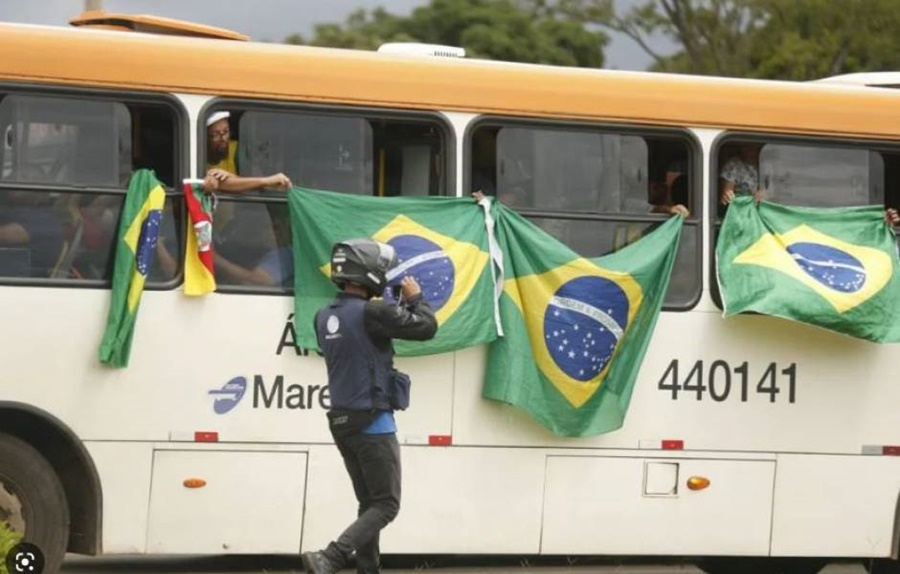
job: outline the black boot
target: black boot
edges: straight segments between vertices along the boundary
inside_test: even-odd
[[[301,558],[305,572],[312,574],[333,574],[340,569],[328,559],[322,551],[302,553]]]

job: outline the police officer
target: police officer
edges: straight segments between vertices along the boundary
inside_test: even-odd
[[[392,246],[367,239],[354,239],[335,244],[332,250],[330,279],[342,290],[335,299],[316,313],[315,322],[318,343],[324,354],[328,373],[331,408],[328,413],[330,429],[348,471],[359,506],[357,520],[323,550],[302,554],[304,570],[316,574],[330,574],[343,568],[355,552],[357,573],[374,574],[379,572],[379,532],[398,514],[401,490],[400,454],[393,411],[408,405],[408,378],[394,369],[392,339],[427,340],[436,335],[437,323],[432,308],[423,298],[418,283],[410,276],[402,278],[396,304],[374,297],[382,295],[387,284],[386,274],[398,262]]]

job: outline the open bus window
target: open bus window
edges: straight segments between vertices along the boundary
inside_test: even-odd
[[[755,188],[762,200],[791,206],[832,208],[872,205],[888,207],[896,206],[900,200],[900,154],[861,144],[840,146],[800,142],[795,143],[728,140],[717,152],[718,187],[712,199],[718,205],[718,219],[713,229],[714,246],[727,208],[725,193],[729,189],[736,194],[752,194]],[[721,306],[716,282],[712,281],[714,301]],[[710,271],[715,278],[716,269],[714,263]]]
[[[173,185],[175,176],[177,147],[174,112],[162,105],[127,103],[97,99],[13,93],[0,97],[0,133],[4,134],[0,153],[0,278],[20,278],[89,281],[104,285],[110,281],[120,214],[129,180],[134,170],[141,167],[152,168],[166,185]],[[171,196],[166,201],[162,226],[163,237],[148,279],[150,283],[171,281],[180,271],[183,236]]]
[[[681,213],[688,212],[666,301],[667,306],[687,306],[698,297],[700,288],[700,222],[690,215],[692,202],[689,146],[683,138],[626,133],[613,133],[581,128],[481,125],[474,130],[471,138],[470,191],[480,191],[515,209],[549,234],[585,257],[597,257],[616,251],[639,239],[660,223],[660,214],[671,214],[678,205]]]
[[[414,196],[439,195],[446,192],[446,133],[437,122],[425,119],[389,119],[289,111],[229,110],[229,132],[236,141],[235,169],[239,175],[255,177],[282,172],[297,186],[341,193],[382,196]],[[255,291],[289,293],[293,286],[293,261],[289,216],[283,193],[265,193],[265,200],[256,193],[246,193],[237,198],[221,193],[214,221],[215,267],[217,286],[224,291]]]
[[[232,134],[237,140],[236,168],[240,176],[261,176],[281,172],[286,174],[295,185],[308,188],[363,195],[394,196],[430,195],[443,193],[446,188],[444,178],[445,144],[440,127],[432,121],[373,119],[350,116],[318,115],[294,112],[246,111],[230,113],[232,117],[239,116]]]

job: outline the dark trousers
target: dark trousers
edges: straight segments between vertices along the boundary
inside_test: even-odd
[[[357,434],[346,437],[336,438],[335,442],[341,454],[352,482],[356,498],[359,504],[357,520],[352,523],[328,549],[341,553],[340,558],[332,556],[328,558],[340,560],[340,564],[344,565],[355,550],[357,572],[368,574],[379,572],[380,560],[379,539],[381,530],[396,517],[399,510],[401,494],[401,470],[399,445],[395,433],[376,435]]]

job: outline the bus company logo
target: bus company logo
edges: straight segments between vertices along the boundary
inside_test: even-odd
[[[562,285],[551,298],[545,312],[543,328],[546,348],[555,365],[570,378],[582,382],[590,381],[600,374],[611,358],[627,327],[629,304],[628,298],[620,286],[605,277],[585,276],[570,281]]]
[[[224,415],[235,409],[247,393],[252,395],[251,404],[252,409],[277,410],[302,410],[315,409],[328,410],[330,406],[330,398],[327,385],[307,384],[288,384],[281,374],[268,379],[261,374],[252,375],[252,393],[250,389],[250,377],[238,376],[231,379],[220,388],[209,390],[208,394],[214,396],[213,409],[216,414]]]
[[[225,414],[231,411],[239,404],[245,393],[247,388],[247,378],[240,376],[232,378],[219,389],[212,389],[207,393],[215,397],[213,406],[215,414]]]

